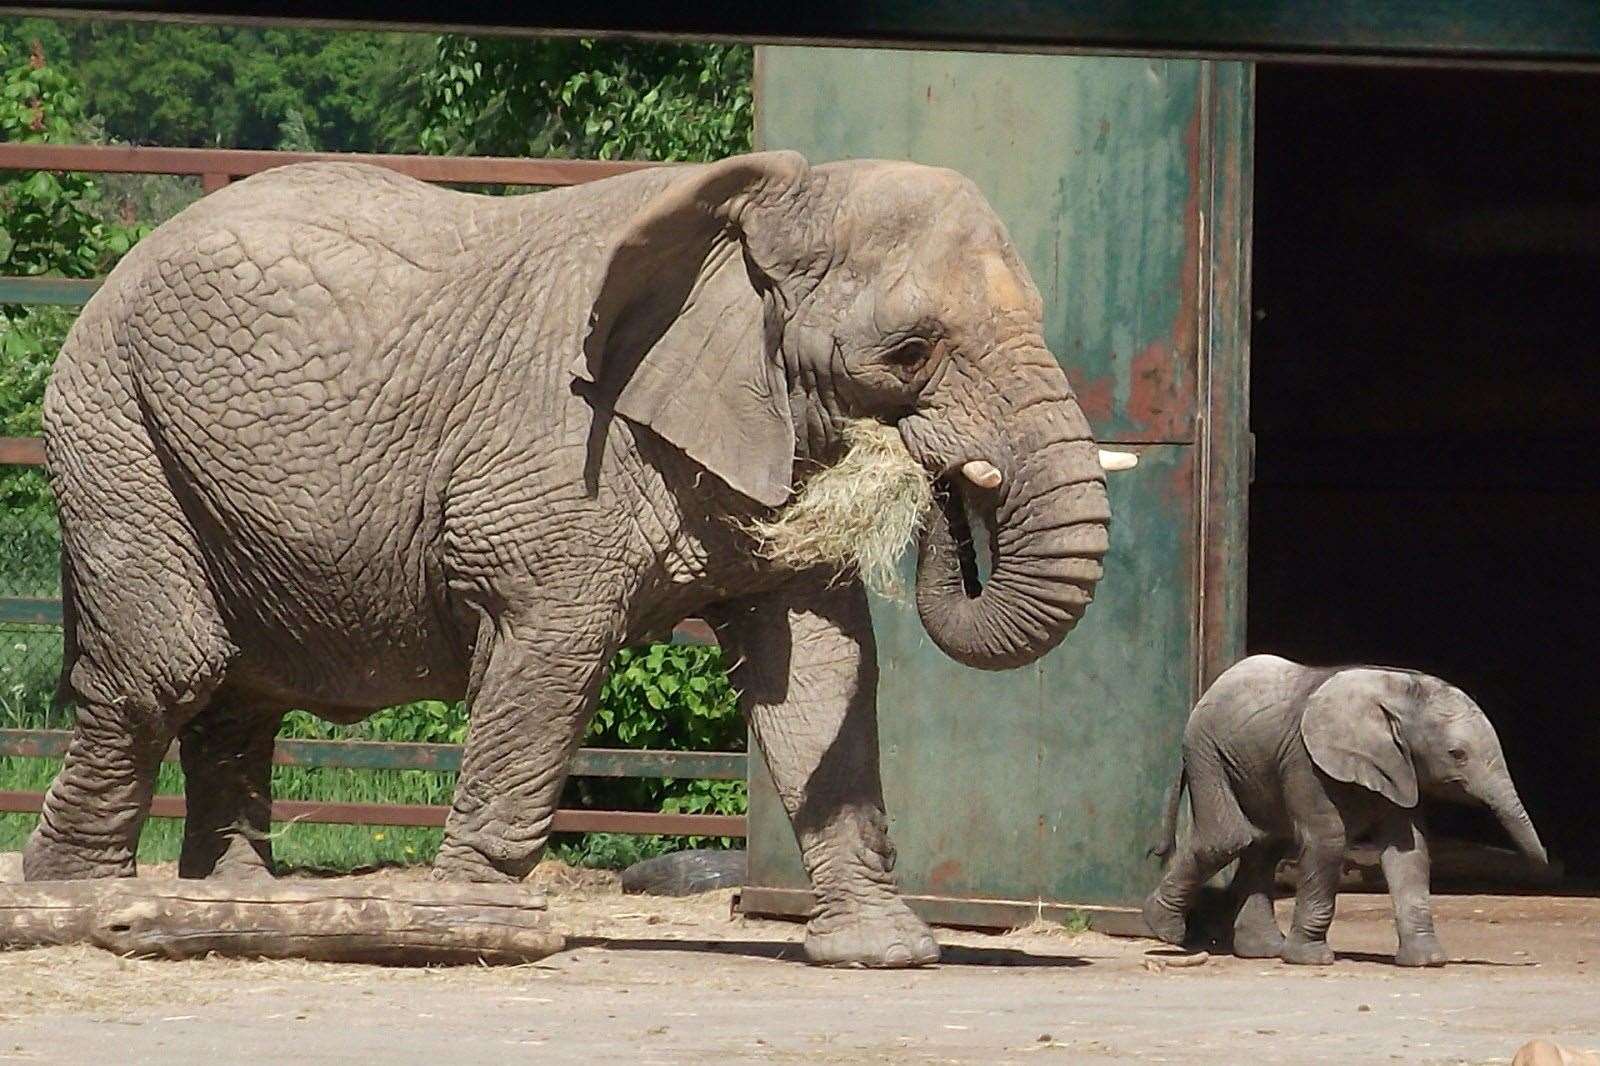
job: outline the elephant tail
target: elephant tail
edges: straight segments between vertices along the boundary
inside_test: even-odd
[[[63,643],[61,669],[51,709],[58,714],[64,713],[69,706],[77,702],[71,679],[74,666],[79,655],[79,644],[77,630],[77,610],[74,581],[70,559],[63,545],[60,560],[60,571]]]
[[[1186,768],[1180,760],[1179,773],[1167,790],[1160,840],[1149,849],[1150,856],[1165,859],[1175,852],[1178,820],[1182,794],[1186,784]]]

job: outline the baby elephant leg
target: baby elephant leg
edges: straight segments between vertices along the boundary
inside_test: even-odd
[[[1278,958],[1283,950],[1286,941],[1274,915],[1272,894],[1277,866],[1282,850],[1276,842],[1264,841],[1248,847],[1241,857],[1233,888],[1238,907],[1233,926],[1233,954],[1243,958]]]
[[[1187,843],[1178,847],[1157,887],[1145,900],[1142,917],[1153,934],[1169,944],[1183,944],[1188,931],[1188,916],[1204,883],[1256,842],[1259,834],[1243,814],[1220,766],[1209,752],[1189,750],[1184,754],[1194,829]]]
[[[1448,959],[1435,934],[1430,898],[1430,862],[1426,841],[1412,811],[1397,811],[1380,828],[1380,861],[1392,902],[1398,940],[1397,965],[1413,967],[1442,966]]]
[[[1346,839],[1342,824],[1331,818],[1325,823],[1303,829],[1298,855],[1300,879],[1290,934],[1285,943],[1281,957],[1286,963],[1307,965],[1329,965],[1335,960],[1326,938],[1334,915],[1338,886],[1343,867]]]

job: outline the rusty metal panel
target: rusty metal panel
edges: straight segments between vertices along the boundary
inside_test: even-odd
[[[1253,476],[1254,448],[1250,427],[1249,382],[1254,68],[1240,64],[1215,64],[1208,84],[1209,226],[1204,245],[1201,350],[1202,401],[1206,410],[1201,445],[1201,593],[1199,687],[1201,691],[1246,652],[1246,589],[1250,482]]]
[[[1069,373],[1099,437],[1139,452],[1138,467],[1109,477],[1113,508],[1112,548],[1094,606],[1063,646],[1031,668],[996,674],[966,670],[936,652],[910,608],[874,603],[882,669],[879,705],[885,789],[904,892],[931,900],[991,902],[998,921],[1026,900],[1038,906],[1097,906],[1123,912],[1147,890],[1155,866],[1147,857],[1199,672],[1201,503],[1205,487],[1206,390],[1214,297],[1244,299],[1237,276],[1218,286],[1209,271],[1238,267],[1214,251],[1205,216],[1216,209],[1248,211],[1235,190],[1218,192],[1219,157],[1218,115],[1236,140],[1249,105],[1247,72],[1207,63],[774,48],[758,52],[758,137],[763,148],[793,147],[813,159],[891,156],[953,167],[975,179],[1005,221],[1045,298],[1047,339]],[[750,879],[755,899],[795,899],[805,884],[797,849],[759,760],[752,760]],[[1217,366],[1219,376],[1243,372],[1235,363]]]
[[[1109,478],[1114,518],[1105,576],[1092,608],[1072,637],[1040,663],[1042,706],[1036,755],[1041,779],[1037,814],[1040,830],[1035,875],[1039,900],[1081,904],[1129,904],[1140,898],[1160,868],[1147,854],[1158,835],[1165,789],[1177,767],[1182,728],[1195,695],[1193,666],[1197,655],[1194,621],[1199,606],[1195,578],[1196,448],[1158,444],[1141,449],[1138,467]]]
[[[1194,435],[1199,217],[1199,139],[1203,116],[1203,63],[903,53],[825,49],[765,49],[761,51],[758,137],[763,147],[795,147],[815,162],[848,157],[904,158],[956,168],[978,183],[1005,222],[1046,302],[1046,340],[1066,364],[1098,438],[1108,441],[1189,441]]]

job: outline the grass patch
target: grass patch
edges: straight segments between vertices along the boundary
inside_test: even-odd
[[[743,728],[716,649],[669,645],[624,652],[615,663],[587,742],[591,746],[735,751],[743,747]],[[273,824],[274,854],[281,866],[341,872],[381,865],[430,863],[442,840],[441,829],[291,823]],[[366,770],[280,766],[273,769],[273,795],[279,800],[448,806],[453,796],[456,774],[416,770]],[[50,627],[0,627],[0,728],[71,728],[71,713],[51,709],[61,655],[61,632]],[[745,811],[744,782],[599,779],[571,779],[562,800],[563,807],[735,814]],[[298,711],[286,717],[280,737],[457,743],[464,741],[468,721],[461,705],[427,701],[386,710],[352,727],[339,727]],[[573,865],[614,868],[684,847],[737,846],[734,840],[612,834],[559,834],[552,838],[550,853]],[[60,760],[0,757],[0,789],[42,793],[59,770]],[[141,863],[176,862],[182,845],[182,820],[151,817],[143,828],[138,855]],[[0,851],[21,849],[37,821],[37,815],[0,813]],[[177,763],[165,763],[158,777],[157,794],[182,795],[184,775]]]

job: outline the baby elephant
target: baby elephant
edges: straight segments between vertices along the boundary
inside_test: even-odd
[[[1202,885],[1235,857],[1241,860],[1233,883],[1235,955],[1323,965],[1334,961],[1326,940],[1347,843],[1370,837],[1381,846],[1381,867],[1393,901],[1399,944],[1398,965],[1439,966],[1446,960],[1435,934],[1429,899],[1429,858],[1418,805],[1420,797],[1487,804],[1525,855],[1544,867],[1547,856],[1510,779],[1496,734],[1480,708],[1461,691],[1430,675],[1395,668],[1311,668],[1274,656],[1257,654],[1224,671],[1193,709],[1184,734],[1182,775],[1170,793],[1161,855],[1173,855],[1180,794],[1186,782],[1195,824],[1190,842],[1170,860],[1162,880],[1144,904],[1144,920],[1158,937],[1174,945],[1184,940],[1188,913]],[[1300,880],[1290,935],[1285,939],[1273,914],[1271,895],[1276,865],[1290,843],[1297,847]]]

